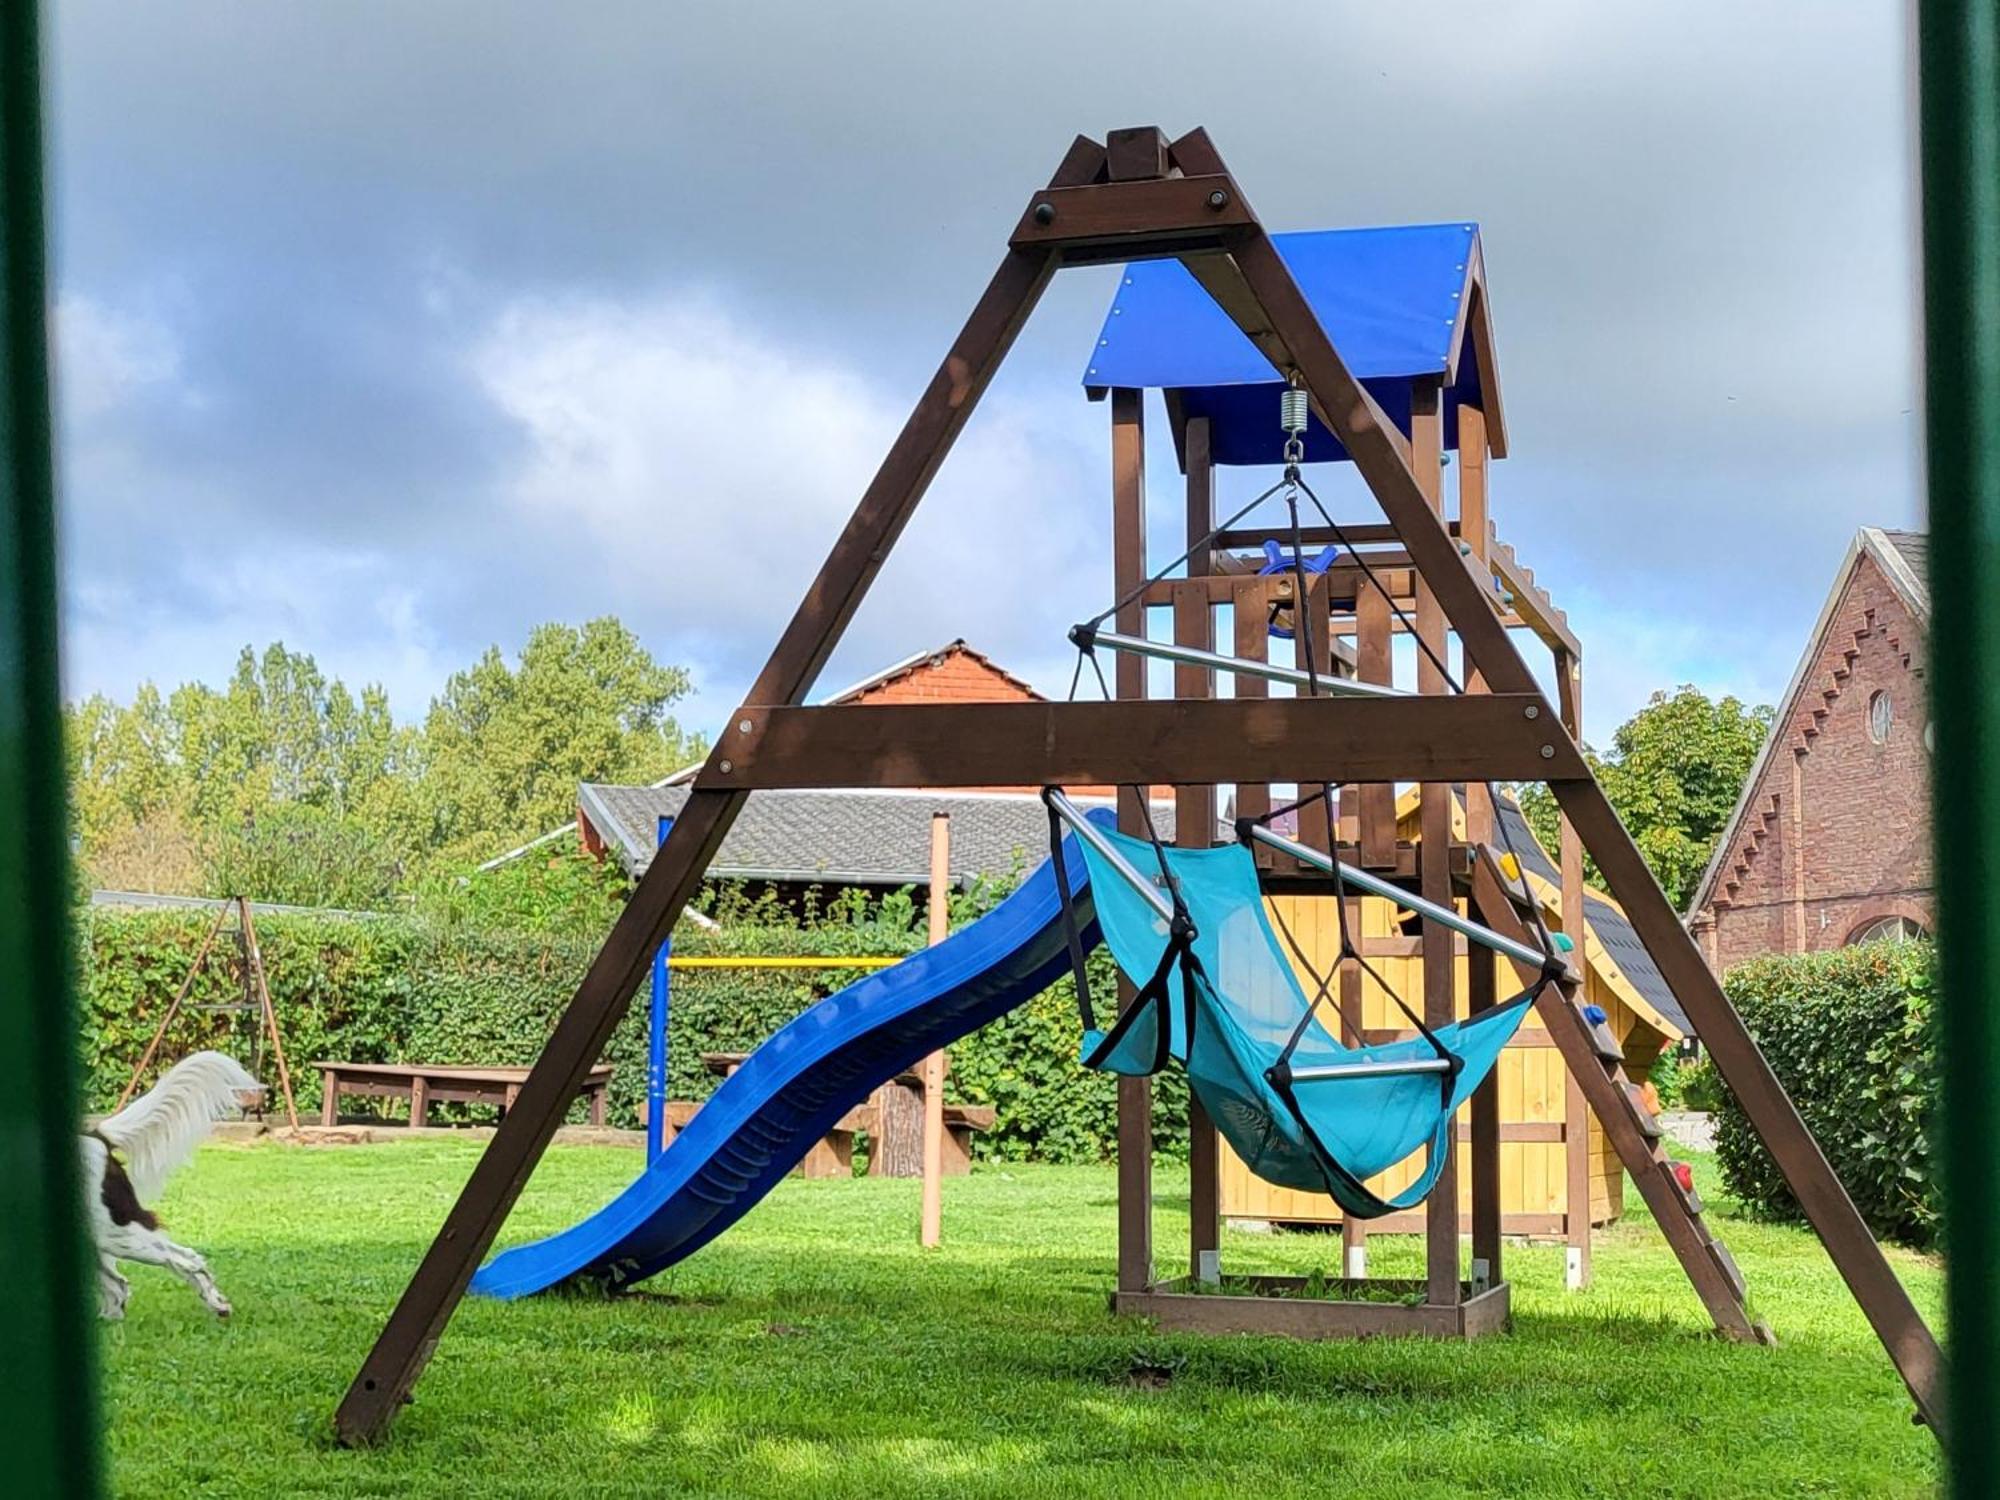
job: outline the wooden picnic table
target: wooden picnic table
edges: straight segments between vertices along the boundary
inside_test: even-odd
[[[869,1175],[917,1176],[921,1173],[922,1076],[914,1067],[900,1072],[868,1102],[847,1112],[809,1154],[802,1168],[808,1177],[851,1175],[852,1133],[863,1129],[871,1135]],[[944,1105],[945,1137],[942,1168],[945,1175],[963,1175],[970,1171],[972,1133],[993,1128],[998,1113],[992,1106]],[[700,1057],[709,1071],[725,1076],[734,1072],[749,1054],[735,1052],[703,1052]],[[884,1126],[884,1105],[893,1118]]]
[[[409,1099],[411,1126],[426,1126],[432,1102],[491,1103],[504,1114],[514,1103],[530,1071],[527,1067],[482,1067],[404,1063],[366,1063],[320,1060],[312,1064],[323,1073],[322,1125],[331,1126],[338,1123],[338,1099],[342,1094]],[[608,1086],[615,1069],[608,1063],[591,1068],[578,1092],[588,1097],[590,1123],[597,1127],[605,1124]]]

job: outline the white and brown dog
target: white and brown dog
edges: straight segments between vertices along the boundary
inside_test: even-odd
[[[216,1122],[237,1107],[257,1103],[264,1089],[233,1057],[206,1050],[178,1062],[148,1092],[83,1134],[81,1144],[88,1216],[97,1253],[101,1317],[122,1318],[131,1285],[115,1266],[119,1259],[166,1267],[191,1285],[207,1307],[222,1318],[232,1311],[200,1254],[169,1239],[144,1203],[158,1193],[169,1176],[189,1159]]]

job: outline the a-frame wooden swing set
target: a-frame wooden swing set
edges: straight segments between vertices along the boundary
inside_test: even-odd
[[[1442,909],[1462,900],[1486,927],[1525,945],[1531,928],[1513,872],[1482,839],[1492,817],[1477,788],[1494,781],[1546,781],[1575,836],[1563,862],[1566,894],[1578,890],[1585,849],[1762,1139],[1931,1427],[1943,1422],[1941,1353],[1930,1332],[1595,781],[1576,743],[1572,677],[1560,670],[1560,702],[1548,702],[1494,604],[1483,516],[1445,518],[1436,387],[1414,389],[1406,434],[1349,369],[1204,130],[1171,141],[1151,127],[1077,139],[1015,225],[1004,257],[739,709],[720,736],[684,807],[336,1411],[339,1439],[360,1444],[381,1438],[431,1356],[459,1299],[749,792],[771,788],[1118,784],[1123,825],[1138,831],[1141,787],[1175,787],[1184,838],[1213,830],[1216,785],[1331,784],[1359,787],[1340,834],[1359,839],[1358,862],[1386,870]],[[1359,697],[1269,696],[1213,696],[1214,673],[1228,663],[1183,655],[1172,698],[1146,701],[1144,662],[1120,655],[1114,701],[804,707],[806,695],[1048,281],[1060,267],[1177,258],[1279,373],[1304,390],[1379,505],[1413,585],[1416,635],[1439,648],[1455,631],[1473,691],[1454,695],[1433,662],[1419,662],[1416,694]],[[1491,1081],[1474,1097],[1470,1129],[1472,1277],[1462,1277],[1456,1161],[1425,1203],[1428,1254],[1421,1304],[1205,1295],[1155,1275],[1149,1080],[1120,1079],[1117,1306],[1180,1327],[1300,1333],[1473,1335],[1504,1324],[1497,1099]],[[1572,969],[1537,1000],[1540,1019],[1723,1336],[1755,1342],[1770,1336],[1746,1309],[1743,1278],[1666,1162],[1612,1040],[1585,1012]],[[1171,605],[1182,646],[1205,652],[1216,606],[1238,603],[1238,657],[1261,654],[1268,593],[1286,580],[1218,578],[1198,554],[1182,580],[1121,610],[1115,630],[1143,638],[1146,605]],[[1113,390],[1114,572],[1119,594],[1146,578],[1139,391]],[[1212,1279],[1220,1246],[1215,1132],[1195,1120],[1189,1269]],[[1454,932],[1432,919],[1421,925],[1427,1020],[1451,1016]],[[1424,838],[1417,850],[1383,848],[1382,800],[1396,781],[1421,784]],[[1187,448],[1191,540],[1215,525],[1202,427],[1191,421],[1177,435]],[[1362,589],[1347,607],[1372,618],[1380,648],[1360,673],[1386,672],[1388,626]],[[1484,464],[1483,414],[1459,408],[1459,452]],[[1471,964],[1471,1006],[1493,1003],[1496,963]],[[1462,783],[1468,838],[1454,842],[1452,812]],[[1304,867],[1276,855],[1272,876],[1298,880]]]

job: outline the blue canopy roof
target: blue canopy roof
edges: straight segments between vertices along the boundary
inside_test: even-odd
[[[1273,241],[1344,360],[1403,430],[1408,432],[1412,379],[1446,374],[1462,336],[1480,250],[1477,224],[1450,224],[1276,234]],[[1165,259],[1127,265],[1083,378],[1086,388],[1159,388],[1179,391],[1186,415],[1209,417],[1214,461],[1224,464],[1280,463],[1283,435],[1278,426],[1278,381],[1273,367],[1177,260]],[[1462,400],[1480,405],[1478,360],[1458,359],[1455,383],[1446,391],[1445,444],[1456,447],[1456,409]],[[1348,455],[1315,418],[1306,440],[1308,462],[1337,461]]]

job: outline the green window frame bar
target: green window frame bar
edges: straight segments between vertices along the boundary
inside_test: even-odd
[[[2000,1160],[1990,1132],[1992,1089],[2000,1067],[2000,878],[2000,665],[2000,8],[1991,0],[1923,0],[1917,11],[1924,284],[1926,452],[1934,605],[1930,675],[1936,731],[1936,840],[1945,1108],[1942,1136],[1946,1212],[1949,1436],[1948,1461],[1954,1495],[1987,1497],[2000,1462],[2000,1357]]]
[[[59,695],[52,452],[49,391],[38,6],[31,0],[0,5],[0,345],[0,1222],[7,1225],[10,1273],[0,1280],[0,1351],[5,1351],[9,1494],[25,1496],[90,1496],[100,1491],[95,1338],[85,1303],[87,1267],[79,1178],[66,801]]]

